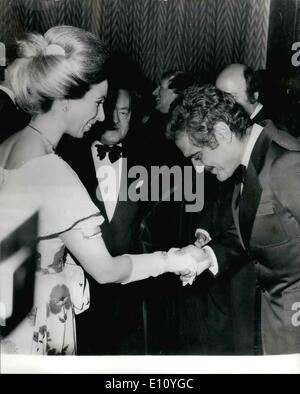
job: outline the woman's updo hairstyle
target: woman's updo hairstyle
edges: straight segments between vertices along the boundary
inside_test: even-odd
[[[77,99],[82,98],[92,85],[104,81],[107,77],[106,67],[107,57],[107,51],[103,43],[91,33],[79,28],[71,26],[57,26],[48,30],[44,36],[37,34],[28,34],[26,39],[18,41],[18,58],[11,66],[9,72],[10,81],[15,94],[18,105],[25,111],[33,115],[47,112],[51,107],[55,99]]]

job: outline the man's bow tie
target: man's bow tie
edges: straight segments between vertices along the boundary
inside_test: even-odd
[[[241,165],[238,166],[234,174],[236,184],[240,184],[244,182],[245,177],[247,169],[246,166],[245,166],[241,164]]]
[[[111,163],[113,163],[123,156],[122,153],[122,147],[115,145],[110,146],[108,145],[103,145],[97,144],[95,146],[97,150],[97,155],[101,161],[102,160],[106,157],[107,152]]]

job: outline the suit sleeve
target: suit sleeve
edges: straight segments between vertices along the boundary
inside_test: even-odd
[[[241,268],[249,260],[245,251],[240,242],[236,227],[234,221],[232,210],[232,197],[235,184],[232,178],[224,183],[217,185],[218,189],[217,193],[218,201],[214,199],[211,218],[212,226],[207,230],[211,233],[212,241],[208,244],[212,249],[216,257],[218,268],[218,276],[226,271],[230,274],[235,272]]]
[[[235,225],[233,224],[222,233],[224,234],[220,234],[218,238],[212,241],[208,244],[212,249],[215,254],[217,260],[218,266],[218,275],[222,274],[230,270],[234,270],[239,268],[248,262],[249,258],[246,252],[242,246],[239,239]]]

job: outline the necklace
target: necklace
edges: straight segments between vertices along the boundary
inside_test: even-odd
[[[39,130],[30,124],[28,124],[28,128],[29,127],[36,132],[40,134],[49,147],[50,148],[50,152],[53,153],[55,150],[53,143]]]

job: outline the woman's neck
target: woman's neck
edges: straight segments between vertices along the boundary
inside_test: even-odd
[[[33,118],[32,119],[29,125],[32,129],[39,133],[43,137],[52,145],[55,150],[61,138],[64,133],[61,123],[55,117],[51,116],[51,113],[47,114],[39,115]]]

